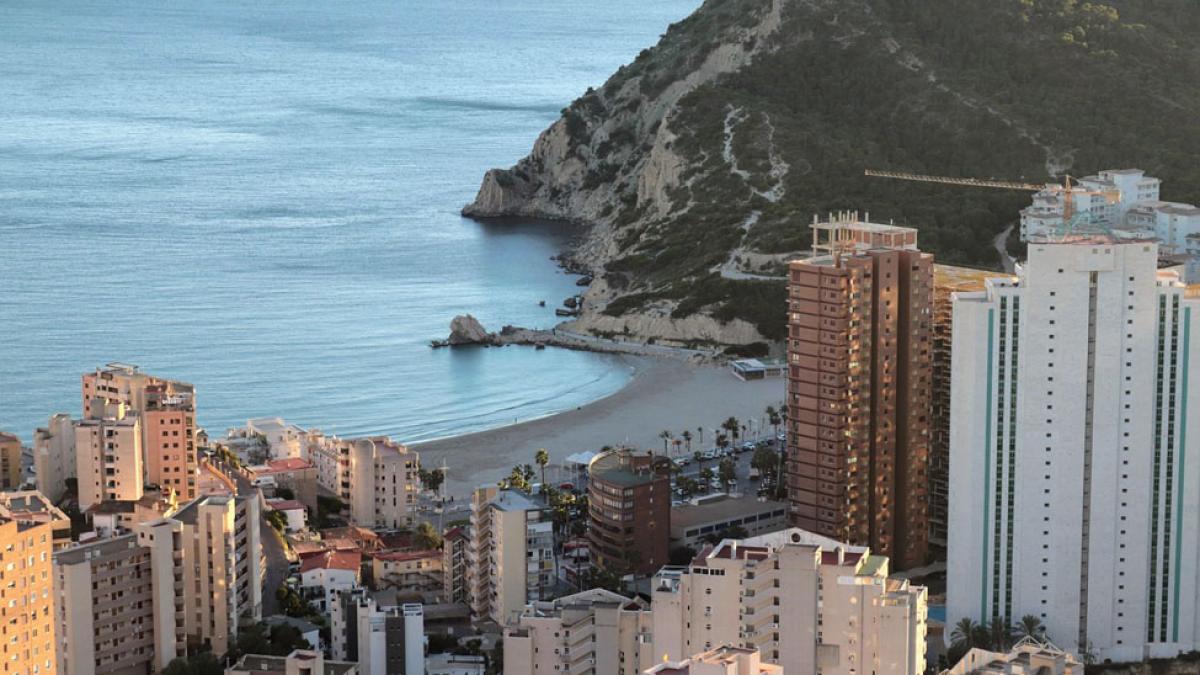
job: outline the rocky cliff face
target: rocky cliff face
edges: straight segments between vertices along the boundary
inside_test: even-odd
[[[467,216],[523,216],[584,221],[592,227],[573,257],[596,278],[584,296],[583,313],[570,327],[600,333],[624,333],[671,342],[736,344],[783,339],[785,303],[782,285],[786,260],[803,254],[811,214],[838,209],[870,210],[876,218],[920,227],[922,245],[948,262],[995,265],[990,238],[1015,218],[1027,195],[957,191],[863,179],[863,168],[895,168],[937,174],[1038,179],[1060,171],[1138,165],[1193,191],[1200,190],[1200,171],[1179,148],[1196,146],[1200,132],[1189,114],[1200,106],[1200,90],[1186,84],[1200,77],[1200,53],[1186,35],[1200,26],[1200,8],[1186,0],[1163,0],[1150,9],[1133,2],[1075,4],[1040,0],[971,0],[952,4],[920,0],[708,0],[691,17],[671,26],[659,43],[567,107],[514,168],[487,171],[475,201],[462,210]]]

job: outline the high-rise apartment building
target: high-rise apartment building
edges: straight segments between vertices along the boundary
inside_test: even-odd
[[[596,675],[618,675],[639,673],[656,662],[657,657],[652,650],[652,619],[649,605],[640,599],[632,599],[604,589],[593,589],[550,601],[540,601],[529,604],[520,615],[507,626],[504,635],[504,673],[590,672]]]
[[[399,528],[413,525],[414,510],[421,488],[419,473],[420,467],[419,454],[387,438],[357,439],[342,446],[344,454],[341,497],[349,504],[351,523],[362,527]]]
[[[553,523],[543,506],[521,492],[490,487],[476,489],[472,497],[471,524],[471,542],[467,549],[466,580],[473,618],[490,619],[502,625],[529,603],[549,595],[554,585]]]
[[[143,497],[145,481],[143,469],[142,436],[142,419],[134,412],[130,412],[122,403],[93,407],[89,417],[75,423],[74,427],[80,508],[86,509],[105,500],[136,501]]]
[[[175,610],[173,602],[162,609],[155,606],[151,550],[140,545],[136,533],[72,547],[55,553],[53,557],[53,575],[59,642],[58,664],[60,673],[67,675],[87,675],[103,673],[147,673],[155,669],[155,612],[164,611],[173,617]]]
[[[705,550],[687,567],[664,567],[652,582],[653,654],[676,660],[726,644],[760,650],[763,661],[782,666],[787,673],[919,675],[925,671],[926,611],[926,588],[911,585],[905,580],[889,578],[889,560],[863,547],[849,546],[797,528],[741,540],[727,539]]]
[[[4,625],[3,642],[0,646],[0,672],[45,675],[53,675],[57,669],[53,584],[51,570],[54,539],[54,521],[43,518],[28,518],[21,513],[0,506],[0,570],[4,570],[4,582],[0,587],[0,625]]]
[[[364,588],[338,590],[331,608],[331,654],[335,660],[356,662],[361,675],[387,675],[395,673],[424,675],[424,608],[420,603],[382,604]]]
[[[983,290],[987,278],[995,276],[995,272],[936,264],[934,268],[934,279],[932,333],[933,355],[931,371],[931,401],[928,492],[929,544],[944,550],[947,544],[948,532],[950,420],[951,384],[951,356],[953,329],[953,297],[954,293]]]
[[[589,525],[588,542],[592,563],[621,574],[651,575],[667,562],[670,531],[671,501],[671,463],[667,458],[650,455],[636,455],[626,449],[618,449],[597,455],[588,466]]]
[[[112,409],[123,407],[127,415],[140,417],[141,463],[145,481],[177,492],[182,502],[194,498],[197,463],[196,450],[195,391],[191,384],[159,378],[142,372],[134,365],[114,363],[82,376],[83,421],[110,418]],[[82,454],[88,448],[77,448],[80,464],[84,461]]]
[[[22,486],[22,467],[21,463],[22,444],[18,436],[0,430],[0,489],[16,489]]]
[[[952,369],[948,624],[963,619],[1011,624],[1029,613],[1041,619],[1055,643],[1074,653],[1092,652],[1099,659],[1136,662],[1147,656],[1171,656],[1200,647],[1197,576],[1200,476],[1186,461],[1200,450],[1196,435],[1186,434],[1200,423],[1200,407],[1187,401],[1200,376],[1200,358],[1196,345],[1200,305],[1174,273],[1157,271],[1157,244],[1096,235],[1032,242],[1020,277],[989,280],[985,291],[955,297]]]
[[[75,433],[72,419],[66,413],[59,413],[50,417],[47,426],[36,430],[34,436],[34,464],[38,490],[55,503],[62,499],[67,487],[67,479],[76,478],[76,466]]]
[[[860,221],[856,215],[843,214],[826,222],[814,223],[814,257],[789,264],[789,288],[787,481],[792,523],[807,530],[859,545],[868,545],[903,568],[925,564],[928,539],[927,505],[931,402],[933,259],[917,249],[917,230]]]

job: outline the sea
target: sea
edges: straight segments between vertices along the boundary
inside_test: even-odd
[[[459,216],[488,168],[513,165],[569,102],[603,80],[698,6],[700,0],[359,0],[355,2],[214,0],[5,0],[0,3],[0,427],[26,439],[56,411],[80,415],[80,374],[112,361],[133,363],[150,373],[195,384],[201,424],[215,437],[253,417],[271,416],[343,436],[387,434],[406,442],[446,437],[540,417],[605,396],[626,384],[632,372],[620,358],[590,353],[518,347],[431,350],[429,340],[446,337],[452,316],[470,312],[492,331],[506,324],[546,328],[557,322],[553,309],[579,288],[551,259],[577,234],[567,225],[518,221],[482,224]]]

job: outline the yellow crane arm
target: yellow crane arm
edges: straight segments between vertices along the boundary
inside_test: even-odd
[[[979,187],[1031,191],[1037,192],[1047,188],[1043,185],[1011,181],[1004,181],[949,177],[917,174],[902,172],[885,171],[866,169],[864,175],[872,177],[878,177],[912,181],[975,187]]]

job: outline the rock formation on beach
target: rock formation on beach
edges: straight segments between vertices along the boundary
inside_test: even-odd
[[[707,0],[695,13],[670,27],[658,43],[567,107],[515,167],[487,171],[475,200],[462,210],[469,217],[520,216],[581,221],[591,227],[573,254],[572,266],[592,274],[580,316],[566,327],[595,334],[627,335],[677,344],[744,344],[785,338],[785,261],[805,252],[811,215],[839,209],[869,210],[874,220],[920,227],[922,247],[949,263],[997,266],[991,239],[1013,221],[1029,195],[995,190],[970,190],[863,178],[863,168],[1034,181],[1115,166],[1141,166],[1180,191],[1170,199],[1200,200],[1200,168],[1188,150],[1200,144],[1194,113],[1200,105],[1200,47],[1191,37],[1200,27],[1200,5],[1189,0],[1074,2],[1051,0]]]
[[[445,343],[450,346],[481,344],[489,344],[492,340],[492,335],[487,332],[476,318],[469,314],[455,316],[452,320],[450,326],[450,333]]]

